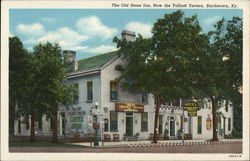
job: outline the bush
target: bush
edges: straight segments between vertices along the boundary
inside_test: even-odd
[[[235,129],[233,129],[232,134],[233,137],[236,138],[242,138],[242,131],[238,131]]]

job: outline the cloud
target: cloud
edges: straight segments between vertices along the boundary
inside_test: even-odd
[[[222,19],[222,16],[215,16],[208,18],[204,20],[203,21],[204,25],[210,26],[213,25],[218,21]]]
[[[152,31],[152,26],[154,25],[150,24],[146,24],[139,22],[133,21],[125,25],[125,29],[136,32],[137,34],[141,34],[142,36],[147,38],[152,36],[151,29]]]
[[[35,38],[31,38],[23,42],[29,44],[33,44],[43,43],[48,41],[54,43],[58,42],[60,46],[65,49],[72,49],[74,48],[83,42],[84,42],[89,39],[88,38],[88,37],[84,35],[82,35],[74,31],[69,28],[65,27],[62,27],[53,32],[48,32],[42,36],[36,39]]]
[[[94,48],[86,50],[91,53],[102,53],[109,52],[117,50],[117,48],[113,46],[105,45],[101,45],[101,46]]]
[[[53,18],[44,17],[43,19],[42,17],[42,21],[47,22],[54,22],[56,20]]]
[[[76,24],[76,26],[80,32],[86,35],[94,36],[98,36],[102,38],[104,40],[111,38],[116,34],[118,33],[118,30],[115,28],[110,28],[102,24],[102,23],[98,17],[94,16],[89,16],[91,17],[84,17],[78,20]]]
[[[23,24],[19,24],[16,29],[18,30],[16,31],[24,35],[35,36],[44,34],[45,31],[43,25],[39,23],[36,23],[27,25]]]

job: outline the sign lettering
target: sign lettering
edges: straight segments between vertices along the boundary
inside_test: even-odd
[[[115,108],[117,112],[144,112],[144,106],[143,104],[127,103],[116,103],[116,107]]]

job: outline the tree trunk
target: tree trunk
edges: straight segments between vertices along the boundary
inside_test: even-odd
[[[157,128],[159,115],[160,101],[159,96],[156,96],[156,108],[155,115],[154,130],[153,143],[157,143]]]
[[[218,102],[216,98],[215,97],[211,97],[212,105],[212,111],[213,125],[213,134],[212,141],[218,141],[217,130],[217,112],[216,114],[217,110]]]
[[[58,127],[57,119],[58,121],[57,115],[57,111],[55,111],[53,115],[53,119],[52,117],[53,123],[53,135],[52,142],[57,143],[58,143],[58,130],[57,125]]]
[[[33,111],[31,114],[31,123],[30,136],[30,141],[35,141],[35,114]]]

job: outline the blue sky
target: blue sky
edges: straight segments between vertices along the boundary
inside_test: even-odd
[[[78,60],[84,58],[100,54],[111,51],[116,50],[116,46],[112,41],[113,37],[116,36],[120,37],[121,32],[126,29],[140,34],[145,37],[151,37],[151,30],[152,26],[157,19],[162,18],[164,14],[176,11],[176,9],[10,9],[10,35],[15,35],[20,38],[27,49],[32,51],[32,48],[40,42],[45,42],[47,41],[59,43],[62,47],[63,50],[72,50],[76,51]],[[213,24],[222,18],[230,19],[234,16],[242,17],[242,10],[238,9],[205,9],[201,10],[191,9],[184,10],[185,16],[189,17],[196,14],[204,33],[212,29],[213,29]]]

